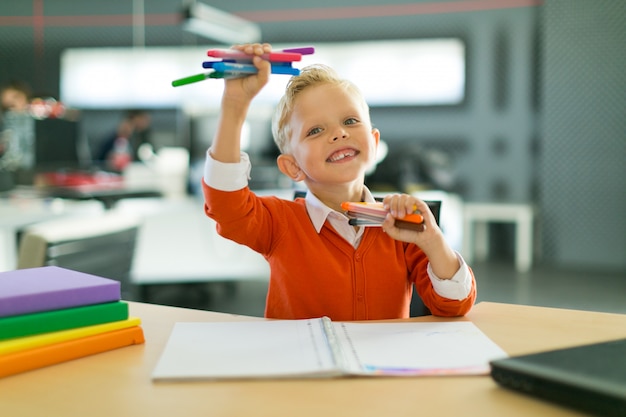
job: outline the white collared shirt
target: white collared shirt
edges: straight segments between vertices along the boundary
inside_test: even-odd
[[[332,227],[346,240],[356,249],[359,245],[364,232],[364,228],[360,227],[356,229],[348,223],[348,217],[344,214],[334,210],[322,203],[313,193],[307,192],[305,199],[307,212],[317,233],[319,234],[326,220],[328,220]],[[369,202],[376,202],[369,189],[365,188],[364,193],[362,197],[362,201]]]

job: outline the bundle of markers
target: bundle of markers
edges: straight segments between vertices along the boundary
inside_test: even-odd
[[[209,79],[224,79],[244,77],[257,72],[257,68],[252,63],[253,55],[246,54],[238,50],[224,49],[212,49],[207,52],[207,56],[218,59],[202,62],[202,67],[212,71],[193,75],[172,81],[172,86],[177,87]],[[293,62],[301,61],[303,55],[309,55],[314,53],[314,47],[300,47],[298,48],[290,48],[264,54],[260,56],[271,63],[271,73],[276,74],[295,75],[299,75],[300,70],[293,67]]]
[[[388,212],[381,203],[351,202],[342,202],[342,208],[346,213],[349,218],[349,224],[353,226],[380,226],[387,216]],[[395,224],[397,227],[419,231],[424,231],[424,219],[420,212],[416,210],[401,219],[396,219]]]

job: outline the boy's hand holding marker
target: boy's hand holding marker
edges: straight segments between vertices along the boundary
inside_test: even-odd
[[[390,211],[385,208],[383,203],[347,202],[343,202],[342,207],[350,219],[349,224],[355,226],[382,226]],[[409,213],[402,217],[395,219],[395,226],[402,229],[408,229],[416,231],[424,231],[424,218],[415,205],[413,212]]]
[[[291,48],[278,51],[272,51],[268,44],[257,44],[255,45],[235,46],[231,49],[212,49],[207,51],[208,56],[217,60],[202,61],[202,67],[213,71],[193,75],[172,81],[172,86],[177,87],[209,79],[224,79],[241,78],[258,73],[258,68],[254,61],[256,56],[265,61],[270,61],[270,74],[299,75],[300,70],[292,66],[293,62],[301,61],[303,55],[314,54],[314,47]]]

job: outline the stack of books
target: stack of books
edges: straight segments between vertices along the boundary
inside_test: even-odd
[[[140,319],[129,315],[128,304],[121,300],[121,287],[118,281],[54,266],[0,272],[0,377],[11,375],[130,345],[145,343]]]

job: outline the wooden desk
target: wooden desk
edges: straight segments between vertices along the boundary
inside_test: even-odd
[[[225,314],[136,303],[131,303],[131,314],[142,318],[147,344],[124,348],[13,376],[0,379],[0,408],[2,415],[14,417],[27,416],[91,416],[187,416],[373,416],[508,416],[578,416],[576,412],[499,388],[489,376],[471,377],[361,378],[301,380],[153,383],[149,377],[176,321],[250,320],[259,319]],[[483,302],[475,306],[467,317],[510,354],[519,354],[626,337],[626,315],[490,303]],[[421,321],[440,320],[432,317],[422,317],[411,320]]]

